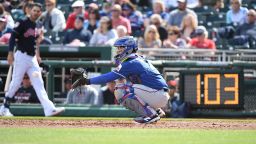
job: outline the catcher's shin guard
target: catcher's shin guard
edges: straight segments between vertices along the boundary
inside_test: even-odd
[[[121,104],[125,107],[139,114],[140,115],[150,117],[156,114],[156,111],[152,108],[140,98],[134,94],[134,91],[131,85],[121,84],[117,84],[115,92],[115,95],[119,103],[120,104]]]

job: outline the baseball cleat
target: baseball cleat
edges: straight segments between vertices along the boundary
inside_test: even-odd
[[[151,117],[138,117],[134,118],[134,121],[137,123],[143,124],[147,124],[154,123],[160,120],[160,118],[157,114]]]
[[[166,114],[165,113],[161,108],[158,108],[156,111],[158,115],[158,116],[162,118],[163,116],[164,118]]]
[[[48,116],[46,117],[55,116],[65,111],[65,108],[63,107],[58,107],[60,108],[55,108],[55,110],[53,110],[51,114],[45,116]]]
[[[7,117],[11,117],[14,115],[10,112],[9,108],[6,108],[2,105],[0,109],[0,116]]]

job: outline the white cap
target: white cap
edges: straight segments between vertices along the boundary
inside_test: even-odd
[[[177,0],[177,2],[186,3],[186,0]]]
[[[78,0],[74,2],[71,7],[84,7],[85,5],[83,1],[79,0]]]

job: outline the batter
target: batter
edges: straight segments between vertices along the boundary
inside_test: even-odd
[[[10,107],[10,103],[15,93],[19,88],[25,73],[27,73],[35,90],[37,95],[40,102],[43,107],[45,116],[51,116],[56,115],[64,111],[65,109],[64,107],[56,108],[54,105],[49,99],[45,89],[40,69],[39,64],[41,60],[39,53],[39,42],[40,36],[37,40],[37,35],[36,22],[37,18],[41,15],[42,9],[42,5],[38,3],[34,3],[31,12],[30,17],[27,17],[16,22],[15,27],[11,35],[9,46],[9,50],[7,59],[9,64],[12,65],[13,63],[13,70],[12,79],[8,91],[6,92],[4,102],[0,109],[0,116],[13,116],[9,109]],[[14,48],[16,43],[17,45],[17,50],[14,55],[13,53]]]

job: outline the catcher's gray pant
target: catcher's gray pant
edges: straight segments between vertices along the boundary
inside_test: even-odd
[[[143,85],[137,84],[132,85],[122,84],[122,83],[116,85],[115,95],[117,100],[124,106],[132,110],[141,115],[148,116],[150,116],[156,114],[156,109],[166,106],[168,102],[169,96],[168,92],[166,92],[163,90],[159,90],[153,89]]]
[[[45,116],[48,116],[52,114],[52,112],[55,108],[55,107],[51,101],[49,99],[47,94],[45,90],[43,81],[40,68],[36,58],[36,56],[30,56],[26,54],[25,54],[18,50],[15,54],[14,57],[13,70],[12,79],[8,90],[5,95],[8,97],[12,98],[21,85],[23,78],[25,73],[27,73],[29,77],[33,87],[34,88],[39,100],[42,105],[44,109]]]

